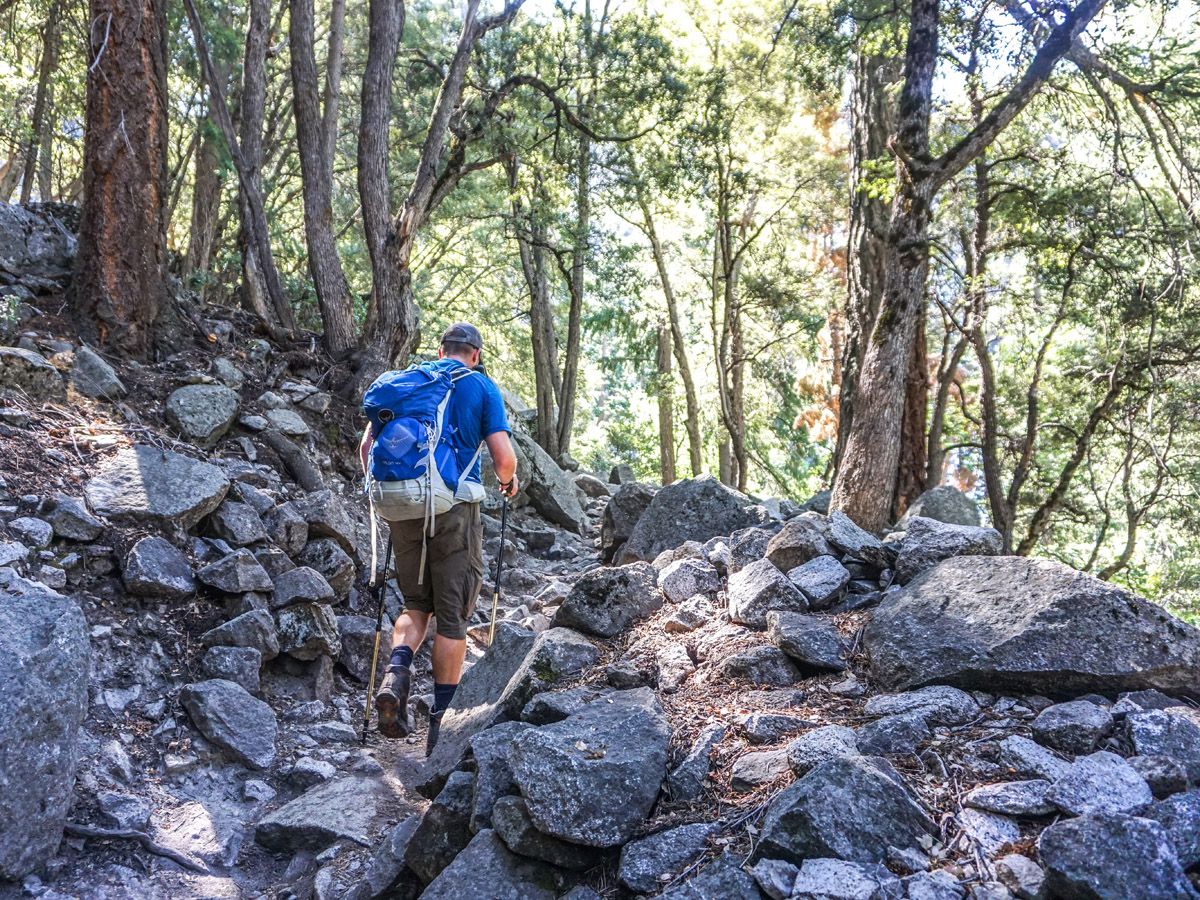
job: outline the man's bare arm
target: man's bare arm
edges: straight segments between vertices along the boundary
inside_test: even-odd
[[[485,439],[492,461],[494,472],[501,485],[501,491],[505,496],[514,497],[519,489],[518,481],[516,475],[517,461],[510,437],[507,432],[501,431],[489,435]]]

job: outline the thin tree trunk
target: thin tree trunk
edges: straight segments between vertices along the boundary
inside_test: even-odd
[[[660,468],[661,482],[665,485],[673,483],[676,479],[673,407],[671,392],[672,334],[670,326],[664,322],[660,322],[657,329],[657,360],[656,383],[659,425]]]
[[[50,7],[43,31],[43,45],[29,137],[24,160],[25,164],[20,199],[21,204],[29,202],[35,180],[39,183],[39,198],[43,203],[50,199],[48,182],[51,124],[49,113],[52,106],[53,87],[52,77],[57,67],[60,29],[59,3],[53,2]]]
[[[576,219],[569,282],[570,303],[568,312],[567,337],[563,361],[562,385],[558,416],[558,459],[569,453],[574,416],[581,347],[581,334],[590,223],[590,201],[591,143],[586,134],[580,133],[578,137],[580,142],[576,168]],[[590,97],[581,110],[580,118],[586,121]]]
[[[69,301],[83,339],[123,355],[143,359],[151,354],[154,322],[166,297],[165,276],[166,235],[163,214],[166,206],[168,133],[166,73],[166,20],[164,0],[89,0],[88,68],[83,171],[84,198],[75,273]]]
[[[944,360],[938,379],[937,388],[928,429],[927,467],[924,485],[925,491],[938,486],[943,478],[946,455],[942,442],[945,425],[945,416],[949,407],[950,393],[955,383],[955,375],[963,357],[970,344],[969,338],[961,337],[956,343],[948,358]]]
[[[928,358],[926,343],[926,316],[923,311],[918,317],[909,356],[901,431],[901,443],[895,496],[892,505],[892,520],[897,520],[924,489],[927,474]]]
[[[664,254],[648,204],[639,189],[638,200],[643,215],[644,229],[649,240],[665,298],[672,335],[672,345],[675,359],[684,388],[687,415],[686,426],[689,443],[689,459],[692,477],[698,477],[702,471],[702,439],[700,433],[700,414],[695,385],[687,355],[678,308]]]
[[[330,22],[322,119],[323,154],[328,170],[328,177],[332,181],[337,138],[343,61],[345,6],[345,0],[332,0]]]
[[[290,59],[296,134],[300,161],[307,256],[324,328],[324,341],[327,351],[336,359],[344,358],[356,344],[350,287],[338,256],[333,228],[331,165],[325,154],[326,146],[318,90],[318,74],[314,51],[315,32],[313,0],[289,0],[290,17],[289,34]]]
[[[267,44],[271,28],[271,0],[250,0],[239,108],[238,137],[243,160],[251,186],[250,191],[265,197],[262,175],[263,149],[263,128],[266,100],[266,66]],[[242,257],[242,303],[266,323],[277,319],[271,310],[267,282],[249,223],[253,220],[247,191],[239,183],[238,202],[240,217],[238,242]],[[273,258],[267,262],[273,269],[275,265]]]
[[[219,168],[220,139],[216,125],[207,119],[202,119],[198,125],[202,135],[197,142],[194,158],[193,192],[188,245],[184,260],[184,274],[189,276],[199,273],[207,273],[210,265],[212,249],[219,217],[223,186]],[[202,301],[206,296],[208,278],[203,278],[200,283],[198,292]]]

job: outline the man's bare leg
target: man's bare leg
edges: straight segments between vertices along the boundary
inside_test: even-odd
[[[466,652],[466,639],[456,639],[437,634],[435,636],[432,657],[434,681],[434,705],[430,716],[426,747],[426,756],[431,753],[438,740],[442,716],[452,700],[460,679]]]

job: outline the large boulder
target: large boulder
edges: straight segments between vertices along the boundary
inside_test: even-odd
[[[266,769],[272,765],[276,756],[275,740],[278,728],[276,716],[270,706],[248,693],[241,685],[222,679],[213,679],[185,686],[180,693],[180,702],[196,726],[210,742],[225,750],[237,761],[253,769]]]
[[[165,406],[165,415],[169,424],[188,440],[202,447],[211,447],[226,433],[236,417],[240,401],[239,394],[223,385],[211,384],[192,384],[177,389],[168,396]]]
[[[421,894],[422,900],[459,900],[466,897],[486,897],[492,900],[555,900],[560,886],[553,869],[544,863],[518,856],[510,851],[491,829],[484,829],[474,836],[468,845]]]
[[[573,480],[536,442],[533,438],[518,429],[512,431],[514,447],[518,457],[518,476],[522,489],[535,510],[548,520],[578,534],[582,534],[587,521]]]
[[[798,864],[809,858],[833,858],[866,863],[884,863],[892,850],[917,851],[938,830],[898,781],[898,776],[869,757],[840,756],[821,763],[775,798],[768,807],[756,853],[759,858],[779,858]]]
[[[60,398],[64,391],[62,378],[57,369],[37,352],[17,347],[0,347],[0,390],[11,389],[25,395],[34,402],[41,402],[53,398]]]
[[[630,840],[652,810],[666,772],[670,731],[656,696],[647,688],[614,693],[590,704],[561,722],[521,732],[513,741],[508,755],[515,782],[526,800],[530,816],[541,832],[588,846],[607,847],[620,845]]]
[[[0,831],[0,879],[20,879],[56,853],[73,797],[78,754],[77,737],[88,708],[89,643],[87,623],[77,603],[37,583],[20,578],[9,569],[0,569],[0,684],[4,702],[0,702],[0,820],[7,824]]]
[[[87,502],[96,514],[110,519],[144,521],[160,525],[190,529],[220,504],[229,488],[229,480],[220,468],[184,455],[150,445],[137,445],[129,449],[119,451],[103,463],[84,489]]]
[[[601,524],[601,554],[604,562],[612,562],[633,531],[638,521],[645,512],[659,488],[643,483],[631,482],[620,485],[613,493],[611,498],[605,507]]]
[[[299,851],[317,852],[339,840],[347,840],[361,844],[369,844],[377,818],[384,814],[397,818],[410,809],[402,803],[400,788],[390,786],[387,779],[349,776],[333,779],[313,787],[259,821],[255,831],[255,840],[270,850],[292,853]]]
[[[975,501],[959,490],[949,485],[941,485],[925,491],[908,507],[900,524],[903,525],[915,517],[922,517],[953,525],[972,526],[980,526],[981,520],[979,508]]]
[[[1003,551],[1003,540],[999,532],[991,528],[948,524],[922,517],[914,517],[907,520],[905,534],[895,545],[897,553],[896,573],[899,583],[905,584],[945,559],[961,556],[997,556]]]
[[[653,561],[662,551],[678,547],[688,541],[705,542],[714,537],[726,535],[747,527],[767,524],[769,517],[761,507],[755,506],[748,496],[724,485],[712,476],[706,475],[697,478],[678,481],[658,491],[617,555],[617,562]]]
[[[17,279],[58,279],[71,274],[76,245],[76,240],[69,227],[52,212],[53,207],[42,205],[34,206],[0,203],[0,271]]]
[[[647,563],[636,563],[614,568],[597,568],[586,573],[578,579],[555,615],[554,625],[572,628],[606,638],[614,637],[635,621],[651,614],[663,606],[663,597],[657,586],[656,571]]]
[[[931,684],[948,684],[966,688],[1075,696],[1091,691],[1107,694],[1147,688],[1200,697],[1200,631],[1145,600],[1054,561],[1013,557],[961,557],[947,560],[903,589],[887,596],[865,629],[864,642],[875,678],[886,687],[906,689]]]

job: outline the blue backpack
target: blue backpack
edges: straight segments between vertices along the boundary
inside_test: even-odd
[[[479,373],[465,368],[451,373],[429,364],[384,373],[369,387],[364,396],[363,409],[372,426],[373,442],[368,460],[367,491],[372,505],[386,521],[400,521],[424,518],[427,534],[433,535],[436,515],[447,512],[456,502],[477,502],[483,495],[483,486],[464,477],[472,470],[482,450],[482,443],[466,468],[460,471],[457,456],[443,429],[445,413],[456,382]]]

